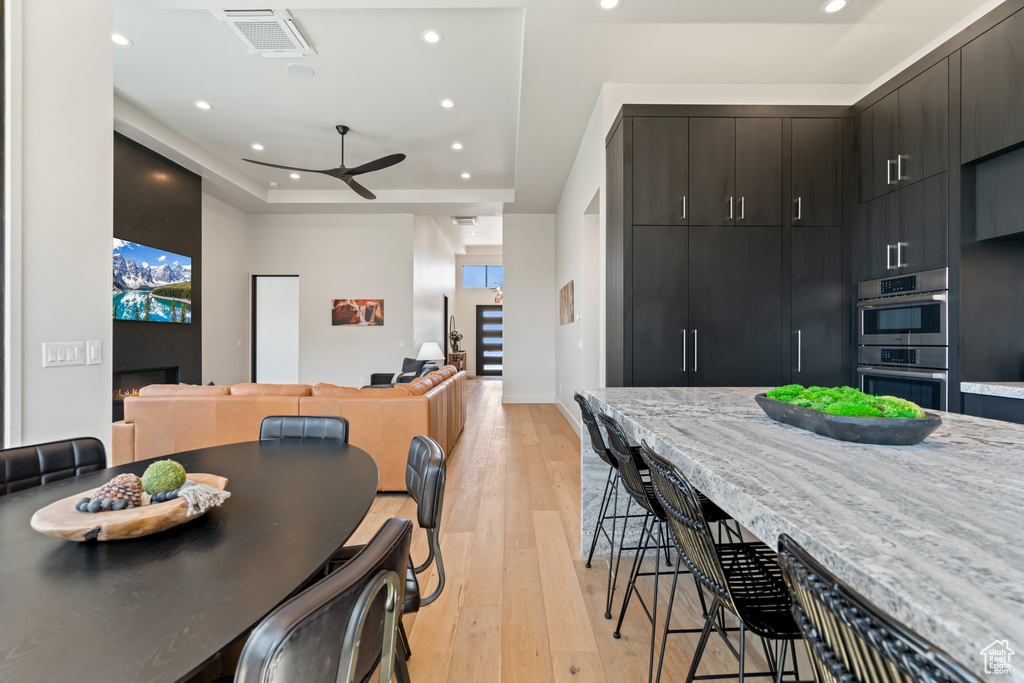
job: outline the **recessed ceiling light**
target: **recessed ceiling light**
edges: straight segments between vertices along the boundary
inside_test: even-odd
[[[213,108],[212,105],[205,101],[199,100],[201,101],[195,101],[194,104],[196,107],[202,110],[210,110]]]
[[[293,179],[300,179],[301,176],[297,173],[291,173],[290,176]]]
[[[452,144],[452,149],[457,150],[461,150],[464,148],[463,147],[462,143],[456,142]]]
[[[443,39],[442,35],[438,32],[434,30],[426,30],[421,34],[421,38],[426,42],[430,44],[436,44],[442,41]]]
[[[253,143],[251,146],[252,149],[256,151],[263,151],[265,147],[261,144],[257,143]]]
[[[829,14],[837,12],[845,8],[848,4],[847,0],[827,0],[821,7],[821,12]]]
[[[476,236],[477,234],[477,232],[471,232],[470,235],[472,236]]]
[[[604,10],[612,10],[618,8],[621,4],[621,0],[597,0],[598,7]]]
[[[470,173],[466,172],[464,172],[460,175],[463,179],[467,179],[471,178],[471,177]]]
[[[134,43],[130,39],[123,35],[115,32],[112,36],[112,42],[120,46],[130,46]]]
[[[454,101],[450,99],[444,99],[439,103],[443,108],[450,109],[454,107],[455,105]]]
[[[275,181],[270,181],[269,184],[270,187],[278,187],[279,184]]]

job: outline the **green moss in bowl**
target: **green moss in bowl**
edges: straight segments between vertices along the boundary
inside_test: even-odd
[[[901,398],[890,396],[874,396],[865,394],[857,389],[847,386],[830,388],[815,386],[805,388],[797,383],[776,388],[766,393],[768,398],[831,414],[858,417],[874,417],[912,419],[925,417],[925,411],[916,404]]]

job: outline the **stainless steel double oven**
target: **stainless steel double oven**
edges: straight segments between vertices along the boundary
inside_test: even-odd
[[[862,282],[858,286],[858,372],[861,390],[869,394],[898,396],[912,401],[926,409],[946,410],[948,390],[948,273],[946,268]]]

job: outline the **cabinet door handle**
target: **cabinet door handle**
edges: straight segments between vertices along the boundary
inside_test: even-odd
[[[694,340],[694,355],[693,372],[696,373],[697,371],[697,338],[698,334],[696,329],[693,330]]]
[[[745,197],[741,195],[739,202],[739,220],[745,220]]]
[[[887,245],[886,254],[887,267],[885,268],[888,270],[892,270],[896,268],[896,267],[892,265],[891,258],[892,250],[895,245]]]
[[[893,166],[897,164],[897,160],[886,160],[887,176],[887,185],[896,185],[897,181],[893,175]]]
[[[905,242],[898,242],[896,246],[897,252],[897,267],[905,267],[909,264],[903,263],[903,248],[909,245]]]
[[[730,196],[728,200],[729,210],[728,219],[733,221],[734,217],[734,197]]]
[[[687,216],[687,202],[685,194],[681,200],[681,220],[685,220]]]
[[[802,330],[797,330],[797,367],[796,371],[799,373],[802,372]]]
[[[907,179],[904,168],[904,164],[906,157],[905,155],[898,155],[897,160],[897,181],[903,181]]]
[[[687,369],[687,330],[683,329],[681,337],[682,337],[682,372],[686,373]]]
[[[802,197],[796,197],[796,214],[794,220],[798,221],[802,220]]]

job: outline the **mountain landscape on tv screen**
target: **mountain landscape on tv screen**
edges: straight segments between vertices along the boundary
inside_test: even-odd
[[[113,241],[113,266],[112,271],[113,319],[152,322],[191,323],[191,258],[116,238]]]

